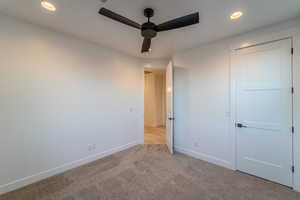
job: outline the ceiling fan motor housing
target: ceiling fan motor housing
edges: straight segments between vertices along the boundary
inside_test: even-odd
[[[156,25],[154,23],[150,22],[147,22],[143,24],[141,29],[141,33],[143,37],[148,38],[152,38],[156,37],[157,33],[157,31],[155,29]]]

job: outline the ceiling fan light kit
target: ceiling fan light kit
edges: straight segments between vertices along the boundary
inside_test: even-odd
[[[143,53],[148,52],[150,52],[151,42],[152,38],[156,37],[158,32],[166,31],[184,27],[195,24],[199,24],[199,13],[194,13],[186,16],[180,17],[158,25],[155,24],[150,21],[150,18],[154,16],[154,10],[150,8],[148,8],[144,9],[144,16],[149,19],[148,20],[147,22],[141,25],[129,19],[111,11],[103,7],[99,10],[99,14],[100,14],[114,20],[140,30],[141,34],[144,39],[141,52]]]

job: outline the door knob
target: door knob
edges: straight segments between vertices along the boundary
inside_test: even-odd
[[[167,119],[171,120],[175,120],[175,118],[170,117]]]
[[[248,127],[240,123],[236,123],[236,127],[241,128],[246,128]]]

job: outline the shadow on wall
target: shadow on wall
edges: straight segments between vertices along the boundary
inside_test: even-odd
[[[182,67],[178,66],[174,66],[174,110],[175,120],[176,118],[174,125],[174,135],[175,147],[181,147],[185,145],[181,143],[185,142],[185,138],[191,138],[186,136],[189,134],[189,127],[188,125],[190,113],[189,100],[190,102],[190,93],[189,89],[190,87],[189,76],[189,72],[187,68]]]

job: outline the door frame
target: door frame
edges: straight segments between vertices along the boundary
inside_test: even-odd
[[[142,86],[143,94],[143,100],[142,119],[143,119],[142,124],[142,132],[141,136],[139,140],[139,144],[145,145],[145,128],[144,130],[145,124],[145,73],[144,73],[146,70],[145,64],[142,69],[142,77],[143,82]],[[172,59],[171,61],[170,59],[165,67],[155,68],[158,69],[163,70],[165,74],[165,78],[164,76],[165,80],[166,78],[167,65],[170,63],[174,64],[173,63]],[[174,141],[174,125],[173,127],[173,139],[172,143],[173,147],[173,153],[175,152]],[[168,113],[165,113],[165,124],[168,119],[167,114]],[[174,114],[174,98],[172,99],[173,109],[173,116]],[[174,68],[173,70],[173,87],[174,85]],[[167,96],[165,100],[166,102],[167,98]],[[166,88],[165,89],[165,94],[166,92]],[[167,145],[167,140],[166,143],[165,145]],[[173,88],[172,88],[173,90],[175,89]],[[166,123],[165,126],[166,128]],[[165,85],[166,86],[166,82]]]
[[[231,154],[232,164],[232,169],[237,171],[237,133],[236,124],[237,120],[236,97],[237,97],[236,90],[236,79],[234,71],[234,67],[232,61],[234,55],[236,51],[244,49],[267,44],[280,41],[283,40],[289,40],[291,41],[291,45],[292,49],[294,47],[293,42],[293,37],[284,37],[284,38],[273,40],[263,42],[243,47],[239,48],[231,49],[230,52],[230,106],[230,110],[229,129],[231,145],[230,144],[231,149],[230,149],[232,156]],[[294,72],[293,53],[291,56],[291,80],[292,86],[290,87],[295,87],[294,82]],[[294,113],[294,93],[292,96],[291,109],[292,107],[292,126],[295,126]],[[294,150],[294,140],[295,136],[293,133],[292,138],[292,161],[291,165],[293,165],[293,167],[295,163]],[[294,187],[294,173],[292,173],[292,187]]]
[[[166,133],[165,138],[166,136],[166,144],[168,147],[170,153],[173,154],[174,154],[174,124],[175,120],[174,115],[174,67],[172,59],[168,64],[166,70],[166,74],[165,78],[166,82],[166,86],[165,90],[166,96]],[[170,81],[171,87],[171,92],[170,90],[171,95],[171,99],[168,98],[169,89],[168,86],[168,78],[169,74],[168,73],[168,69],[172,71],[170,72],[171,76],[171,83]],[[170,103],[171,109],[171,116],[169,116],[168,109],[168,103]],[[169,123],[171,124],[170,129],[171,129],[170,132],[171,135],[169,135],[168,124]],[[170,140],[168,141],[168,135]],[[169,102],[167,101],[170,100]]]

